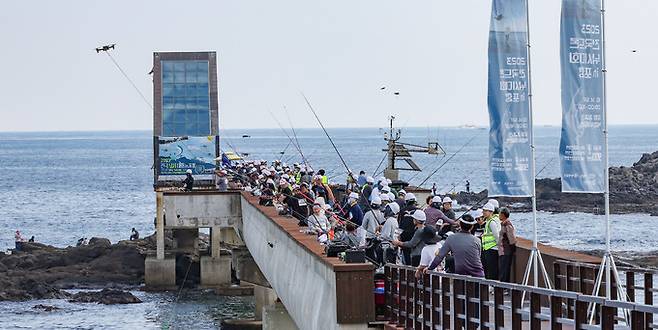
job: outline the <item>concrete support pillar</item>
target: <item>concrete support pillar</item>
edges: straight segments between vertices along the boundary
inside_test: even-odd
[[[255,285],[254,288],[255,310],[254,320],[263,320],[264,309],[265,307],[274,305],[277,299],[277,295],[273,289],[261,286]]]
[[[200,276],[201,286],[206,287],[212,287],[229,286],[231,283],[231,256],[227,255],[221,255],[217,257],[207,256],[202,256],[200,259]]]
[[[221,250],[220,245],[220,244],[223,240],[222,239],[222,231],[225,231],[226,229],[223,230],[219,227],[211,227],[210,232],[211,238],[210,242],[211,244],[210,248],[212,257],[220,257]]]
[[[164,234],[165,236],[164,227],[164,217],[163,210],[164,208],[163,203],[164,201],[162,192],[156,192],[156,256],[158,260],[165,260],[165,249]]]
[[[263,313],[262,330],[294,330],[298,329],[288,312],[285,308],[282,303],[278,302],[273,305],[264,308]]]
[[[150,257],[146,257],[145,264],[145,284],[148,290],[149,289],[155,290],[160,289],[164,290],[175,289],[176,285],[176,262],[174,258],[161,259]]]

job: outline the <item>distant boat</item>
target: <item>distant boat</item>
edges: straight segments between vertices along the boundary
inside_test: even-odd
[[[477,126],[472,124],[466,124],[458,126],[458,128],[465,129],[479,129],[481,128]]]
[[[248,138],[251,136],[249,135],[245,135],[247,134],[243,135],[242,134],[242,138]]]

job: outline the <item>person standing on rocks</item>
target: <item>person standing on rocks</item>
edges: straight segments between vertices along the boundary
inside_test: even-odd
[[[23,243],[25,242],[25,240],[22,236],[19,230],[16,230],[15,235],[15,248],[17,251],[21,251]]]
[[[131,233],[130,239],[131,241],[136,240],[140,239],[139,238],[139,234],[137,230],[133,227]]]

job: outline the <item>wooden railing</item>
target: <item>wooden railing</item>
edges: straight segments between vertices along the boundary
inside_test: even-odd
[[[599,270],[599,264],[580,263],[564,260],[559,260],[553,264],[555,289],[564,290],[588,295],[592,295],[597,274]],[[657,275],[655,270],[639,268],[621,267],[617,267],[619,272],[620,280],[624,286],[627,301],[641,303],[645,305],[654,305],[654,296],[658,291],[653,285],[654,279]],[[616,281],[612,281],[611,298],[616,300],[618,298]],[[606,296],[605,290],[606,286],[604,277],[599,296]],[[653,315],[647,315],[645,322],[648,328],[653,320]],[[574,311],[569,311],[571,317]]]
[[[634,303],[620,302],[573,292],[546,289],[499,282],[466,276],[435,272],[424,274],[417,280],[414,267],[389,264],[385,266],[387,315],[390,325],[407,329],[499,329],[503,328],[520,329],[524,327],[532,329],[548,328],[553,329],[571,328],[580,329],[590,328],[587,310],[590,304],[594,303],[603,306],[595,319],[596,329],[613,329],[619,322],[616,318],[616,310],[623,309],[631,312],[630,329],[648,329],[655,328],[652,318],[658,311],[658,307]],[[521,297],[524,292],[529,299],[526,306],[521,305]],[[572,317],[567,311],[573,310]],[[652,320],[647,325],[647,319]]]

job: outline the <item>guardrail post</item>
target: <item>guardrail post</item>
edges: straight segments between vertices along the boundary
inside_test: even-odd
[[[399,305],[398,310],[397,325],[402,326],[406,325],[407,307],[407,281],[406,276],[407,274],[405,269],[399,269],[399,277],[400,279],[398,283],[399,287],[398,292],[398,303]]]
[[[631,311],[631,329],[634,330],[642,330],[646,329],[645,324],[645,318],[644,313],[643,313],[636,311]]]
[[[451,312],[451,300],[450,296],[451,292],[454,296],[454,289],[451,285],[451,281],[450,278],[444,277],[441,280],[442,303],[441,310],[441,320],[443,329],[451,329],[452,327],[451,323],[454,316]]]
[[[440,286],[440,277],[438,276],[430,275],[431,287],[432,296],[431,315],[431,329],[433,330],[437,329],[440,324],[441,320],[442,300]]]
[[[644,286],[643,284],[644,289],[645,305],[653,305],[653,272],[645,272],[644,277]],[[649,329],[653,321],[653,313],[645,313],[645,327]]]
[[[574,275],[574,266],[570,264],[566,264],[566,290],[569,291],[573,292],[577,292],[575,288],[577,284],[573,281]],[[575,302],[574,300],[569,298],[568,300],[567,298],[567,317],[570,318],[574,318],[574,314]]]
[[[558,319],[562,317],[563,312],[562,305],[562,298],[558,296],[550,296],[551,319],[551,330],[562,330],[562,324],[558,322]]]
[[[455,279],[453,280],[452,297],[452,302],[454,313],[452,316],[454,319],[454,329],[460,329],[464,327],[464,323],[460,315],[461,313],[463,316],[465,307],[463,301],[460,301],[459,295],[464,295],[464,280]]]
[[[518,311],[522,308],[521,304],[521,300],[522,292],[518,290],[514,289],[515,290],[511,290],[511,306],[512,328],[514,330],[522,330],[522,319],[521,315]]]
[[[489,322],[489,308],[486,303],[489,301],[489,286],[485,284],[479,284],[479,309],[480,329],[489,328],[485,325]]]
[[[616,309],[608,306],[602,306],[601,309],[601,329],[604,330],[612,330],[614,329],[615,321]]]
[[[503,288],[495,287],[494,290],[494,329],[500,329],[505,326],[504,317],[504,310],[501,308],[504,304],[504,292]]]
[[[476,298],[476,290],[477,282],[465,281],[465,296],[464,300],[465,312],[465,324],[467,330],[475,330],[477,327],[477,323],[471,321],[471,319],[476,317],[476,307],[475,309],[476,304],[471,302],[471,298]]]
[[[561,280],[562,272],[561,274],[562,269],[561,264],[558,262],[554,262],[553,265],[553,270],[554,280],[553,278],[554,288],[557,290],[561,290],[562,286],[561,284]],[[567,280],[568,282],[568,277]]]
[[[423,304],[422,329],[429,330],[431,325],[432,307],[433,306],[431,297],[433,293],[432,288],[430,275],[423,273],[423,298],[422,302]]]
[[[406,329],[413,327],[416,314],[414,309],[415,301],[415,290],[416,284],[415,280],[414,271],[409,269],[405,269],[407,286],[406,293],[406,316],[404,325]]]
[[[541,319],[537,315],[541,313],[541,304],[540,295],[535,293],[530,293],[530,318],[529,316],[530,323],[530,329],[541,329]]]
[[[575,302],[575,315],[574,319],[575,323],[575,329],[582,329],[583,326],[588,325],[588,303],[583,301],[577,300]]]
[[[423,281],[421,282],[424,278],[417,279],[414,274],[415,283],[414,308],[414,328],[417,330],[423,330],[424,312],[424,300],[425,282]]]
[[[626,274],[626,293],[628,298],[630,302],[635,302],[635,273],[632,271],[627,271]]]

